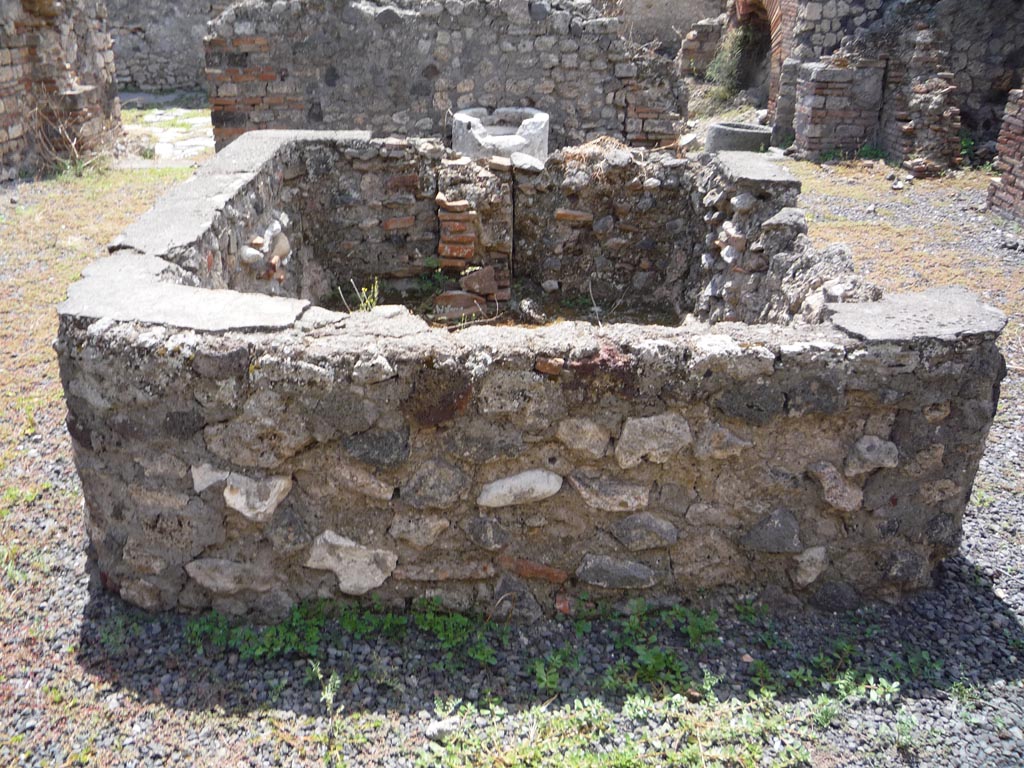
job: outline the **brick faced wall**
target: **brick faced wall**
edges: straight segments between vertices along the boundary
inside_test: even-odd
[[[1016,89],[1010,93],[1004,116],[998,144],[998,158],[996,166],[1002,174],[1001,178],[992,183],[989,190],[989,201],[991,208],[1024,223],[1024,90]]]
[[[450,126],[449,112],[472,106],[531,106],[550,113],[553,147],[610,133],[645,146],[675,139],[686,116],[687,93],[671,62],[622,40],[619,19],[599,17],[591,6],[516,2],[419,3],[395,6],[364,3],[339,6],[319,0],[300,0],[284,6],[267,2],[234,6],[216,20],[206,44],[207,77],[210,84],[215,134],[219,148],[247,130],[270,128],[365,128],[379,135],[440,135]]]
[[[862,146],[878,143],[878,113],[883,84],[884,66],[881,62],[861,62],[856,66],[841,66],[823,61],[800,66],[797,88],[795,128],[797,150],[803,155],[816,159],[829,152],[856,153]]]

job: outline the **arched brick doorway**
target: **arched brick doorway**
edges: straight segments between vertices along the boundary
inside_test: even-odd
[[[769,98],[768,105],[770,117],[774,117],[776,109],[783,63],[790,54],[794,45],[794,33],[797,14],[797,0],[736,0],[736,21],[741,24],[767,24],[771,38],[769,64]]]

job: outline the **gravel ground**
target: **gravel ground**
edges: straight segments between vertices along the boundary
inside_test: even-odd
[[[962,551],[940,568],[935,589],[913,595],[898,606],[872,605],[846,616],[762,609],[745,594],[706,595],[698,610],[718,620],[702,645],[652,614],[631,622],[601,614],[524,627],[484,625],[482,640],[494,663],[480,665],[459,646],[449,653],[433,633],[412,627],[399,639],[343,631],[335,618],[326,621],[315,654],[325,675],[338,672],[337,715],[331,719],[320,683],[311,679],[309,660],[296,653],[253,661],[243,649],[218,649],[209,635],[201,655],[190,638],[199,626],[186,617],[144,614],[99,589],[87,574],[81,503],[59,400],[43,400],[0,461],[0,765],[307,765],[325,762],[325,753],[348,765],[517,765],[515,747],[552,740],[550,765],[569,764],[573,746],[609,756],[641,743],[634,760],[606,765],[662,764],[663,738],[680,737],[700,754],[691,764],[716,764],[699,735],[726,723],[739,734],[735,744],[759,743],[764,752],[719,753],[725,765],[808,764],[819,766],[1024,766],[1024,540],[1024,233],[984,211],[984,180],[979,173],[891,190],[890,169],[874,164],[823,168],[792,164],[808,186],[803,202],[816,219],[812,234],[820,243],[833,233],[852,243],[860,268],[887,288],[921,287],[955,278],[982,293],[1012,316],[1003,344],[1010,370],[967,516]],[[0,366],[28,375],[32,352],[5,344],[0,349]],[[638,662],[637,643],[674,651],[677,666]],[[29,204],[43,192],[34,184],[15,190]],[[573,736],[551,736],[553,722],[571,722]],[[7,269],[32,253],[0,252]],[[65,284],[70,275],[52,271],[39,278]],[[484,745],[468,758],[458,752],[476,739]]]

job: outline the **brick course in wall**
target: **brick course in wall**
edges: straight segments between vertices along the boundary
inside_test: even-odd
[[[411,3],[394,6],[353,3],[339,5],[318,0],[292,0],[288,4],[260,2],[235,5],[215,20],[206,43],[207,77],[210,84],[215,136],[219,148],[247,130],[271,128],[365,128],[379,135],[442,135],[449,128],[449,113],[464,107],[531,106],[551,114],[551,142],[555,147],[609,134],[646,147],[674,141],[686,119],[687,92],[671,61],[622,39],[620,20],[599,16],[592,6],[518,2]]]
[[[998,180],[993,181],[989,189],[989,203],[992,208],[1017,221],[1024,222],[1024,90],[1016,89],[1011,91],[1004,115],[998,143],[998,156],[996,167],[1002,174]]]

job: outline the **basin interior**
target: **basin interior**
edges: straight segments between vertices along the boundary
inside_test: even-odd
[[[219,283],[241,290],[299,297],[333,308],[352,307],[376,282],[380,302],[400,302],[432,314],[431,302],[440,292],[467,309],[466,315],[494,316],[515,299],[541,297],[546,316],[615,312],[620,320],[675,322],[690,314],[707,320],[786,321],[799,302],[782,295],[807,288],[782,285],[785,275],[769,275],[769,262],[778,251],[805,249],[796,239],[807,229],[799,212],[779,220],[777,215],[795,205],[800,184],[781,167],[753,156],[726,153],[712,161],[676,157],[668,152],[637,152],[611,139],[556,151],[541,170],[517,168],[502,158],[474,161],[450,154],[433,141],[395,140],[360,142],[306,141],[282,149],[283,180],[259,216],[238,238],[269,250],[267,228],[280,216],[290,255],[284,263],[269,266],[266,259],[247,264],[228,252],[213,273]],[[817,263],[819,284],[849,269],[806,254]]]

